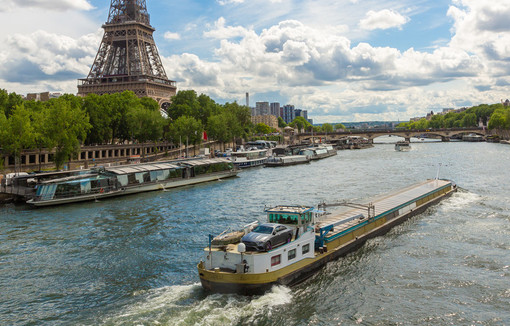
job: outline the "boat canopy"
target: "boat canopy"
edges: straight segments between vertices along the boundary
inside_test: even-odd
[[[181,168],[177,165],[169,163],[157,163],[153,164],[148,164],[133,166],[125,165],[127,166],[119,166],[106,168],[106,171],[116,174],[120,175],[121,174],[125,174],[141,172],[147,172],[159,170],[170,169],[177,169]]]

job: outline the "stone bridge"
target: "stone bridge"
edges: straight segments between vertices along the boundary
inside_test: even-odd
[[[310,140],[313,138],[320,138],[330,140],[336,140],[351,136],[357,136],[367,138],[371,143],[376,138],[382,136],[388,136],[388,135],[401,137],[408,141],[413,137],[419,138],[426,135],[429,136],[440,137],[442,141],[449,141],[451,137],[464,134],[475,134],[485,136],[489,134],[485,128],[471,127],[473,128],[459,128],[437,129],[412,130],[396,129],[374,129],[358,130],[336,131],[332,133],[303,133],[295,135],[296,139],[299,141]]]

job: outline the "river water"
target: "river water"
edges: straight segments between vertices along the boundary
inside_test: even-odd
[[[490,143],[447,143],[413,142],[411,152],[395,152],[392,144],[378,144],[372,149],[339,152],[337,156],[305,165],[281,168],[259,168],[242,172],[237,178],[207,184],[95,202],[42,209],[10,205],[0,208],[0,325],[421,325],[510,325],[510,146]],[[436,176],[440,162],[440,177],[454,179],[461,189],[453,196],[392,230],[384,236],[370,240],[359,250],[329,264],[307,281],[293,288],[275,287],[265,295],[249,297],[222,294],[206,295],[200,286],[196,268],[209,233],[217,234],[229,226],[240,226],[256,220],[264,221],[264,205],[291,204],[314,205],[321,201],[361,200]],[[392,142],[396,138],[386,138],[379,142]]]

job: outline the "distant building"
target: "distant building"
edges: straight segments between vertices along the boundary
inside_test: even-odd
[[[275,116],[278,117],[280,116],[280,103],[275,102],[270,104],[270,114]]]
[[[256,105],[255,110],[253,115],[255,116],[264,115],[270,115],[270,109],[269,102],[256,102]]]
[[[54,98],[58,98],[62,96],[62,94],[60,93],[54,93],[45,92],[41,93],[31,93],[27,94],[26,99],[26,100],[31,101],[40,101],[44,102],[49,100],[50,99]]]
[[[290,123],[294,120],[295,116],[295,109],[294,105],[284,105],[280,110],[280,115],[285,122],[286,124]]]
[[[278,130],[278,119],[276,116],[272,115],[259,115],[255,116],[252,116],[251,119],[252,123],[255,125],[259,123],[262,123],[270,127]]]
[[[295,112],[295,117],[302,117],[306,120],[308,120],[308,115],[307,110],[296,109]]]
[[[506,107],[510,107],[510,100],[509,99],[505,99],[507,100],[503,102],[502,100],[502,103],[505,108]]]
[[[249,107],[250,107],[249,104],[249,94],[250,93],[246,92],[246,106]]]

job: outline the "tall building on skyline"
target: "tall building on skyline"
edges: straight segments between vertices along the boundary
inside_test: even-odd
[[[281,108],[281,113],[280,115],[285,122],[285,123],[289,123],[293,121],[295,117],[295,106],[293,105],[286,105]]]
[[[165,107],[170,104],[171,97],[176,94],[176,82],[168,79],[160,58],[153,36],[154,29],[150,24],[150,19],[145,0],[111,0],[108,21],[103,25],[104,35],[100,46],[87,78],[79,80],[78,95],[83,96],[92,93],[102,95],[122,92],[126,90],[131,90],[139,97],[149,96],[159,102],[160,107]]]
[[[270,114],[275,116],[278,117],[280,116],[280,103],[275,102],[270,104]]]
[[[255,113],[257,113],[253,115],[259,116],[260,114],[261,116],[266,115],[270,115],[270,107],[269,102],[256,102]]]

